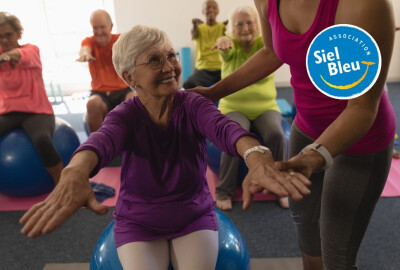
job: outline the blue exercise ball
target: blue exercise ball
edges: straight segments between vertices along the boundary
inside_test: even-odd
[[[221,158],[221,151],[211,142],[207,140],[207,163],[210,169],[217,175],[219,175],[220,162]],[[282,119],[281,124],[285,138],[286,142],[286,151],[285,156],[287,160],[288,154],[289,142],[291,125],[283,118]],[[242,160],[239,165],[238,171],[238,175],[237,180],[238,184],[240,186],[248,172],[248,169],[246,165]]]
[[[22,197],[34,196],[44,194],[50,192],[54,187],[54,182],[51,176],[46,170],[32,142],[22,129],[16,129],[6,134],[0,138],[0,192],[9,196]],[[65,120],[56,117],[55,129],[52,138],[52,142],[55,148],[60,155],[65,167],[69,162],[73,153],[80,144],[79,139],[76,133],[69,124]]]
[[[250,259],[246,244],[243,238],[240,233],[235,226],[223,213],[216,209],[216,214],[218,223],[219,235],[219,247],[217,263],[216,268],[218,270],[246,270],[250,269]]]
[[[222,213],[218,210],[216,210],[216,214],[219,228],[219,247],[216,270],[246,270],[250,269],[250,260],[246,245],[240,233],[231,221]],[[92,254],[90,265],[90,270],[123,270],[119,260],[115,244],[113,231],[114,221],[112,221],[103,232],[96,245]],[[171,265],[168,270],[174,270]]]

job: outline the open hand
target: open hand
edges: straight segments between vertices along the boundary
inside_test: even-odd
[[[223,51],[231,49],[233,44],[232,40],[224,36],[223,37],[219,37],[216,42],[211,48],[211,50],[218,49]]]
[[[83,55],[82,55],[77,59],[74,61],[79,62],[92,62],[96,60],[97,59],[90,54],[85,54]]]
[[[101,205],[96,199],[91,186],[87,178],[83,180],[80,176],[73,174],[68,175],[68,170],[67,168],[63,170],[60,181],[55,188],[45,200],[31,207],[23,216],[20,220],[20,223],[24,225],[21,232],[31,238],[35,238],[41,234],[46,234],[51,232],[63,223],[82,207],[85,206],[97,214],[106,214],[108,210],[108,207]]]

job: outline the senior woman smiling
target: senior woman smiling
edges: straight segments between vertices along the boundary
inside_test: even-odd
[[[206,137],[232,156],[245,156],[250,169],[249,178],[267,178],[270,184],[268,190],[281,196],[290,195],[297,200],[308,194],[308,179],[299,174],[282,173],[267,166],[272,158],[269,152],[259,148],[259,141],[237,124],[220,113],[212,102],[195,93],[178,91],[181,68],[178,57],[165,33],[157,29],[144,26],[136,26],[120,37],[113,47],[113,62],[118,74],[137,92],[137,96],[121,104],[108,114],[101,128],[90,135],[87,141],[78,148],[69,165],[63,170],[60,183],[45,201],[34,206],[20,220],[24,225],[22,233],[32,237],[51,232],[81,207],[86,206],[96,213],[103,214],[108,210],[96,201],[88,180],[122,151],[121,188],[114,214],[115,220],[114,234],[119,257],[124,269],[167,269],[170,262],[177,269],[215,269],[218,252],[217,223],[214,210],[214,203],[206,182]]]

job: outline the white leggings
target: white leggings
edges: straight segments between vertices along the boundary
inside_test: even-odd
[[[206,230],[200,230],[176,238],[142,242],[133,242],[125,244],[117,248],[119,258],[124,270],[167,270],[171,262],[175,270],[189,269],[194,270],[215,270],[218,253],[218,231]]]

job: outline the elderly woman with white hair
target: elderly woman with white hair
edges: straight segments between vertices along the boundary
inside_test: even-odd
[[[218,106],[219,110],[229,118],[241,125],[241,127],[247,130],[253,130],[257,132],[263,140],[264,144],[271,150],[274,160],[283,160],[285,156],[285,152],[286,144],[284,135],[281,125],[281,114],[276,99],[277,93],[274,81],[274,73],[265,78],[234,93],[221,99]],[[212,49],[218,48],[222,59],[221,78],[225,78],[241,66],[252,56],[258,51],[264,47],[263,41],[260,32],[260,25],[257,11],[253,7],[244,5],[236,8],[231,12],[228,28],[228,36],[219,37]],[[219,176],[219,182],[216,188],[216,207],[222,210],[230,210],[232,207],[232,197],[234,196],[237,183],[237,178],[240,159],[222,152]],[[279,198],[280,205],[284,208],[289,208],[288,197]]]
[[[262,178],[269,180],[268,191],[281,195],[291,195],[296,201],[308,194],[308,179],[299,174],[282,173],[270,166],[270,154],[260,146],[254,136],[220,113],[211,101],[195,93],[179,91],[181,68],[178,57],[165,33],[157,29],[144,26],[136,26],[120,37],[113,47],[113,60],[117,73],[137,92],[137,96],[119,105],[107,115],[101,128],[95,132],[78,148],[69,165],[63,170],[60,183],[45,201],[32,207],[20,220],[24,225],[21,233],[34,237],[51,232],[81,207],[85,206],[99,214],[104,214],[108,209],[97,201],[87,179],[113,160],[122,151],[121,187],[114,215],[115,219],[114,234],[119,257],[124,269],[167,269],[170,262],[176,269],[215,269],[218,252],[218,228],[214,208],[214,203],[206,182],[206,137],[231,155],[245,157],[250,168],[249,179]]]

